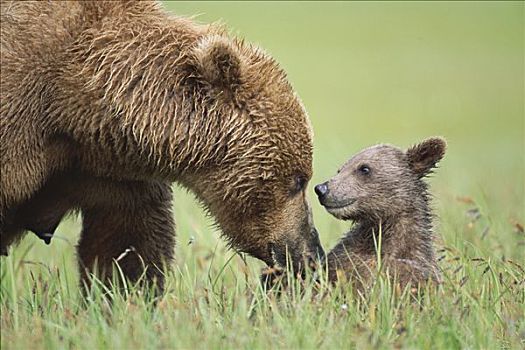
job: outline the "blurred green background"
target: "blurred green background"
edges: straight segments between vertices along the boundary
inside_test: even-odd
[[[406,147],[429,136],[442,135],[448,140],[449,148],[440,168],[431,180],[435,211],[441,219],[438,230],[447,243],[469,242],[479,250],[517,256],[522,249],[523,238],[514,232],[514,223],[524,221],[524,165],[524,4],[519,2],[222,2],[164,2],[165,8],[176,15],[191,16],[201,23],[222,22],[235,34],[259,45],[276,58],[284,68],[308,110],[315,132],[314,176],[308,190],[323,245],[329,250],[349,227],[349,223],[338,221],[327,214],[318,203],[313,192],[314,185],[328,179],[347,158],[364,147],[381,142]],[[192,265],[216,249],[226,249],[217,231],[190,194],[177,187],[175,197],[175,215],[178,226],[177,265]],[[46,246],[33,235],[27,235],[24,244],[32,246],[27,259],[63,266],[66,261],[74,266],[74,246],[80,229],[79,220],[73,219],[62,223],[51,247]],[[486,222],[470,231],[460,231],[467,220],[464,213],[470,206],[457,201],[458,196],[472,197],[481,210]],[[480,234],[485,224],[491,225],[490,240],[481,241]]]

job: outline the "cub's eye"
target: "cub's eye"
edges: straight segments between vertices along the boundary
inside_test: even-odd
[[[371,171],[369,166],[367,165],[361,165],[358,169],[359,172],[364,175],[369,175]]]
[[[299,175],[294,178],[294,185],[292,190],[292,194],[295,194],[301,192],[306,186],[307,182],[307,178],[303,176]]]

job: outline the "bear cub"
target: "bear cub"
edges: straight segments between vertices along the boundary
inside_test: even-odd
[[[315,191],[321,203],[329,213],[339,219],[354,221],[354,226],[330,252],[327,256],[329,281],[348,280],[358,290],[366,289],[370,285],[378,271],[386,271],[390,278],[403,286],[410,284],[414,286],[429,281],[440,283],[440,275],[433,246],[432,215],[429,203],[428,185],[424,180],[433,170],[444,155],[447,143],[441,138],[429,138],[405,151],[390,145],[378,145],[365,149],[346,162],[332,179],[315,187]]]

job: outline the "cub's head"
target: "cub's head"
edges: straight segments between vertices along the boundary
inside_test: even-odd
[[[199,127],[203,147],[195,151],[202,153],[202,170],[188,177],[185,183],[194,190],[210,210],[233,247],[265,261],[268,265],[286,267],[288,256],[295,268],[300,268],[307,259],[314,259],[324,254],[314,226],[305,190],[312,175],[312,131],[307,114],[300,100],[289,83],[284,72],[272,58],[254,46],[219,35],[202,38],[194,50],[193,95],[199,97],[192,107],[197,115],[204,116],[205,123]]]
[[[366,149],[354,156],[342,166],[336,175],[328,181],[314,187],[320,202],[331,214],[340,219],[347,220],[372,220],[377,221],[392,218],[405,212],[410,212],[421,200],[426,201],[426,185],[422,179],[431,172],[444,155],[447,143],[441,138],[430,138],[404,151],[391,145],[377,145]]]

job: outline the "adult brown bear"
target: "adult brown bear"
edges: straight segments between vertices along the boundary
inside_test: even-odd
[[[78,249],[81,271],[90,271],[96,265],[107,274],[115,258],[132,246],[134,251],[119,262],[125,274],[132,279],[143,273],[142,260],[147,267],[147,278],[163,279],[156,266],[173,259],[175,233],[171,210],[171,182],[177,182],[194,192],[214,217],[233,246],[270,264],[285,264],[287,251],[297,268],[305,258],[323,254],[305,196],[305,188],[312,174],[312,133],[305,110],[277,63],[260,49],[228,36],[216,27],[198,25],[186,19],[167,15],[156,2],[125,1],[117,2],[1,2],[1,117],[0,121],[1,173],[0,219],[1,251],[7,254],[7,247],[29,229],[43,236],[50,235],[63,216],[70,210],[80,210],[83,226]]]

